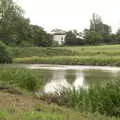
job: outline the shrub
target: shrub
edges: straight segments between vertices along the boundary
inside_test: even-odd
[[[8,50],[7,46],[3,43],[0,41],[0,63],[7,63],[12,62],[12,56],[11,56],[9,51]]]

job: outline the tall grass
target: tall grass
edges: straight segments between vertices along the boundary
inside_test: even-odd
[[[120,116],[120,81],[118,80],[110,82],[103,86],[92,87],[87,90],[86,90],[82,88],[80,90],[72,89],[64,89],[60,92],[57,95],[58,101],[57,101],[59,104],[79,110],[82,112],[94,113],[98,113],[113,116]]]
[[[78,53],[74,51],[66,49],[52,48],[53,47],[49,48],[37,47],[22,47],[24,48],[17,47],[13,47],[12,49],[11,47],[11,52],[14,58],[30,57],[35,56],[69,56],[74,55],[72,56],[77,55],[78,55]]]
[[[39,88],[42,83],[42,82],[41,78],[36,77],[33,73],[32,75],[31,72],[27,70],[21,69],[6,69],[2,68],[4,69],[0,69],[0,82],[3,84],[7,84],[15,87],[19,87],[23,89],[29,90],[30,91],[34,91],[38,89],[36,88]]]
[[[107,65],[116,66],[120,66],[120,58],[119,56],[115,57],[98,56],[93,57],[89,56],[79,56],[81,57],[77,56],[60,56],[58,57],[29,57],[21,58],[17,58],[13,60],[15,64],[16,63],[33,63],[48,64],[62,64],[66,65],[64,64],[69,65],[67,64],[72,65],[100,65],[102,66]]]
[[[120,45],[103,45],[99,46],[86,46],[68,47],[59,47],[51,48],[27,47],[20,48],[16,47],[17,48],[11,48],[12,56],[13,54],[14,60],[12,60],[16,63],[28,63],[53,64],[61,64],[78,65],[107,65],[116,66],[120,66],[120,56],[119,58],[120,52]]]

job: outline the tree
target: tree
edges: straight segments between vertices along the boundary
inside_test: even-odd
[[[6,45],[0,41],[0,63],[8,63],[12,62],[12,56],[10,54],[8,49]]]
[[[0,39],[5,43],[9,45],[14,45],[19,44],[23,42],[23,40],[28,40],[30,35],[29,33],[30,33],[29,19],[25,19],[23,15],[24,12],[23,11],[18,5],[11,0],[0,0],[0,28]]]
[[[92,19],[90,21],[90,31],[92,31],[102,33],[104,28],[103,23],[100,16],[94,13],[93,12]]]
[[[108,42],[112,41],[111,31],[111,27],[108,25],[103,23],[101,17],[99,15],[95,14],[94,15],[93,13],[92,18],[90,21],[90,28],[89,29],[85,29],[84,32],[84,36],[85,42],[88,42],[85,44],[91,44],[106,43],[110,43]]]
[[[50,34],[46,33],[42,27],[35,25],[31,25],[31,33],[33,41],[33,44],[36,46],[40,46],[47,47],[52,46],[53,41],[52,40],[52,36]]]
[[[86,33],[85,40],[86,44],[95,45],[100,43],[102,39],[102,35],[98,32],[90,31],[90,33],[89,31],[87,35]]]
[[[111,27],[112,26],[106,25],[108,24],[103,24],[103,33],[101,34],[108,34],[106,35],[111,34],[111,30],[112,32]]]
[[[116,43],[120,43],[120,28],[119,28],[116,33],[116,37],[115,38],[117,39],[114,39]]]
[[[98,15],[94,13],[92,16],[92,19],[90,21],[90,31],[99,32],[101,34],[110,34],[111,32],[111,27],[108,25],[103,23],[101,17]]]
[[[70,32],[67,32],[67,34],[65,38],[65,44],[68,45],[76,45],[77,44],[76,41],[76,36],[72,31],[68,31]]]

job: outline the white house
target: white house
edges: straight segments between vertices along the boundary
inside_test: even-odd
[[[54,29],[54,31],[53,29],[51,33],[53,37],[53,40],[58,42],[59,45],[61,45],[65,43],[66,32],[60,29]]]

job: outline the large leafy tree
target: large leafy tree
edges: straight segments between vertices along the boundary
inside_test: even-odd
[[[33,43],[35,46],[40,46],[47,47],[52,46],[53,41],[52,40],[52,36],[50,34],[46,33],[42,27],[35,25],[31,25],[31,32]]]
[[[20,18],[21,16],[22,18],[22,9],[15,4],[12,0],[0,0],[0,39],[7,44],[10,44],[8,43],[12,42],[12,38],[17,31],[16,30],[17,27],[16,26],[18,25],[18,21]]]
[[[98,32],[90,31],[87,35],[86,33],[86,37],[85,40],[86,44],[95,45],[100,43],[102,39],[102,35]]]
[[[94,13],[92,16],[92,19],[90,21],[90,31],[98,32],[102,33],[104,28],[103,27],[103,23],[100,16]]]
[[[30,30],[29,21],[30,23],[29,19],[25,19],[23,15],[24,11],[23,13],[22,7],[21,9],[17,4],[12,1],[14,0],[0,0],[0,39],[5,43],[11,45],[21,44],[24,43],[24,40],[29,41],[30,37]]]
[[[94,13],[92,16],[92,19],[90,21],[90,31],[98,32],[103,35],[104,34],[110,34],[111,32],[111,27],[108,25],[103,23],[101,17],[98,15]]]
[[[103,23],[101,17],[98,15],[94,13],[92,16],[92,19],[90,21],[90,27],[89,29],[85,29],[84,32],[84,37],[86,44],[93,44],[104,43],[102,42],[106,43],[110,43],[112,41],[111,28],[109,25]]]

